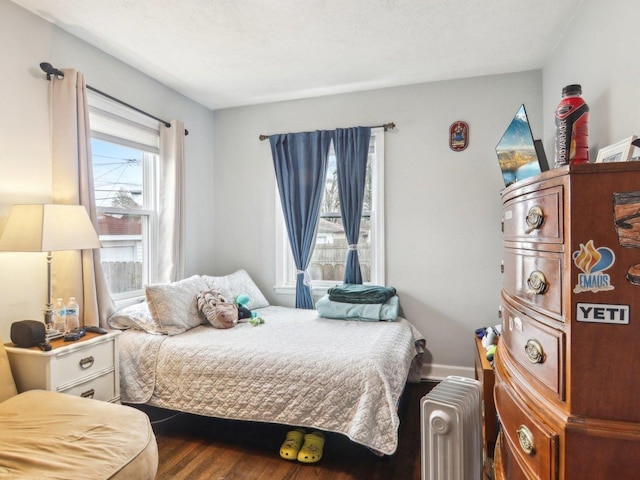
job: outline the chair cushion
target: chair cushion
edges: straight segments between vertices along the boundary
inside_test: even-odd
[[[156,441],[147,414],[131,407],[72,396],[51,391],[31,390],[12,397],[0,404],[0,465],[15,478],[77,479],[82,478],[155,479],[158,463],[158,457]]]
[[[1,337],[0,340],[0,402],[17,395],[17,389],[13,378],[4,344]]]

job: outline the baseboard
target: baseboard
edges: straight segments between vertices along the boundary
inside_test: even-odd
[[[471,378],[475,378],[475,369],[471,367],[463,367],[447,365],[431,364],[423,364],[421,371],[421,380],[441,380],[451,375],[466,377]]]

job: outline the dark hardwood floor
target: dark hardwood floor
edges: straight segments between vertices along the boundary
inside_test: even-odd
[[[420,480],[420,400],[435,386],[437,382],[423,382],[419,384],[408,384],[402,399],[399,412],[401,422],[399,430],[399,444],[395,455],[379,458],[365,448],[338,434],[325,433],[326,440],[323,457],[317,464],[306,464],[280,459],[279,449],[290,426],[224,420],[185,414],[180,414],[166,421],[161,420],[173,416],[173,412],[145,406],[141,407],[149,416],[153,424],[159,450],[159,463],[157,479],[268,480],[311,480]]]

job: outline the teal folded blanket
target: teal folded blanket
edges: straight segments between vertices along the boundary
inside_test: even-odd
[[[326,318],[352,320],[375,321],[395,321],[399,313],[399,300],[398,296],[391,297],[387,302],[379,304],[355,304],[340,302],[335,302],[330,299],[329,295],[324,295],[316,304],[316,308],[320,316]]]
[[[355,304],[383,304],[396,295],[396,289],[392,287],[372,285],[352,284],[344,284],[333,287],[328,290],[329,298],[331,301]]]

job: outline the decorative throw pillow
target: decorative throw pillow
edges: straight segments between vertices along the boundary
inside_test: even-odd
[[[146,302],[140,302],[126,307],[114,313],[107,321],[108,325],[112,328],[116,329],[125,330],[130,328],[142,330],[152,334],[164,334],[166,333],[159,323],[153,319]]]
[[[255,283],[243,268],[233,273],[225,276],[202,276],[209,288],[218,291],[226,292],[230,302],[234,302],[236,297],[241,294],[246,294],[252,299],[245,307],[252,310],[269,306],[269,303]]]
[[[198,293],[197,300],[198,309],[212,325],[216,328],[224,329],[234,327],[238,321],[238,308],[232,303],[228,301],[223,294],[215,290],[209,290]]]
[[[208,288],[206,283],[198,274],[189,278],[172,283],[164,284],[146,285],[145,290],[149,310],[152,316],[169,335],[176,335],[184,332],[201,324],[201,318],[198,312],[196,297],[198,293]]]

